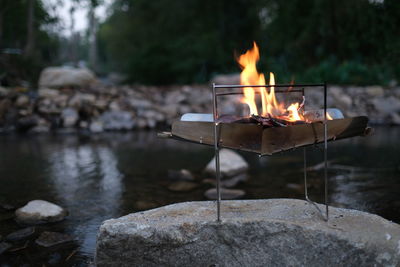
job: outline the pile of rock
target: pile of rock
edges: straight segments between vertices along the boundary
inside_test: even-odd
[[[39,132],[46,132],[52,129],[64,129],[61,131],[70,131],[80,129],[95,133],[107,131],[153,128],[163,125],[169,125],[183,114],[188,112],[211,113],[212,109],[212,99],[210,87],[206,85],[160,87],[148,86],[115,86],[107,85],[97,82],[92,74],[86,70],[79,71],[69,70],[61,80],[60,68],[44,69],[39,83],[42,87],[36,91],[28,92],[21,88],[0,88],[0,132],[13,130]],[[339,108],[345,116],[366,115],[376,124],[400,124],[400,88],[384,89],[380,86],[358,87],[346,87],[330,86],[328,93],[328,106]],[[239,96],[221,98],[219,104],[220,114],[237,114],[247,110],[246,106],[241,103]],[[308,90],[306,94],[306,105],[308,109],[321,108],[323,99],[322,90]],[[236,76],[222,78],[232,80]]]
[[[8,251],[18,251],[27,248],[29,243],[27,240],[34,238],[37,245],[44,247],[49,247],[73,241],[73,238],[69,235],[57,232],[53,232],[45,231],[43,232],[34,225],[52,223],[62,221],[67,215],[67,211],[63,208],[50,202],[42,200],[34,200],[29,202],[24,206],[16,210],[14,214],[16,222],[23,228],[7,234],[3,242],[0,235],[0,255]],[[21,241],[25,244],[21,247]]]

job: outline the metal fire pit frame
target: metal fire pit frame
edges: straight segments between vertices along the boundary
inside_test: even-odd
[[[306,147],[303,147],[304,173],[304,188],[305,199],[310,203],[314,205],[326,222],[329,218],[328,193],[328,167],[327,152],[328,148],[327,125],[327,83],[317,84],[293,84],[263,85],[217,85],[213,82],[212,86],[213,116],[214,124],[214,143],[215,157],[216,179],[217,201],[217,221],[221,222],[221,193],[220,186],[221,182],[220,165],[220,159],[219,152],[220,148],[219,143],[219,132],[218,98],[219,96],[238,95],[243,94],[243,92],[217,92],[217,89],[235,89],[248,87],[257,88],[292,88],[291,90],[275,89],[275,93],[302,93],[303,99],[305,95],[305,87],[319,87],[323,88],[324,94],[324,103],[323,107],[324,111],[324,118],[323,122],[324,128],[324,191],[325,213],[320,209],[316,203],[309,198],[307,187],[307,156]],[[259,91],[254,93],[259,94]]]

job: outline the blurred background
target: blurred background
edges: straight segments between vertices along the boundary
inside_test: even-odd
[[[377,214],[400,224],[400,86],[400,1],[394,0],[148,0],[0,0],[0,266],[93,266],[98,228],[104,220],[177,202],[213,199],[214,175],[203,171],[215,154],[211,147],[157,138],[158,131],[170,131],[172,122],[187,112],[212,113],[210,83],[238,84],[240,69],[235,59],[257,42],[261,54],[258,68],[262,73],[275,72],[277,83],[328,83],[328,107],[340,109],[345,117],[367,115],[374,130],[374,135],[329,143],[329,203],[336,207],[351,208]],[[297,150],[262,158],[250,153],[238,153],[249,168],[224,180],[226,196],[233,199],[304,198],[303,171],[303,150]],[[67,210],[69,214],[61,222],[29,225],[20,222],[14,211],[36,199],[51,201]],[[323,202],[322,148],[317,146],[308,149],[309,194],[314,201]],[[219,106],[223,113],[230,114],[245,107],[238,97],[222,100]],[[323,103],[322,91],[306,90],[306,107],[321,108]]]
[[[359,85],[372,84],[395,85],[400,76],[400,43],[398,30],[400,25],[400,3],[395,0],[375,0],[345,1],[290,0],[285,2],[274,0],[226,0],[156,1],[134,0],[21,0],[17,1],[3,0],[0,5],[0,38],[1,58],[0,67],[2,84],[20,85],[21,80],[29,82],[29,86],[36,87],[39,72],[43,67],[51,65],[85,65],[104,78],[112,72],[123,74],[125,81],[146,84],[165,84],[204,83],[217,74],[239,72],[234,60],[234,53],[240,53],[249,48],[254,40],[259,44],[261,53],[260,70],[274,70],[282,83],[294,80],[312,82],[326,81],[330,83]]]

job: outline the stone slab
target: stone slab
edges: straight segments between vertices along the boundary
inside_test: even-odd
[[[221,210],[222,222],[216,222],[216,203],[211,201],[179,203],[106,221],[101,225],[98,236],[95,260],[98,266],[270,266],[400,266],[400,225],[396,224],[376,215],[354,210],[335,208],[330,208],[330,220],[325,222],[314,206],[305,201],[290,199],[271,199],[269,200],[239,200],[223,201]]]

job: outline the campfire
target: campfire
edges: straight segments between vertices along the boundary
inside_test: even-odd
[[[180,121],[175,121],[172,126],[171,137],[179,139],[203,144],[214,145],[214,123],[218,124],[218,146],[258,153],[262,156],[323,142],[326,134],[327,141],[336,140],[370,133],[367,126],[368,118],[364,116],[345,118],[340,110],[326,107],[326,100],[327,88],[325,84],[295,84],[283,85],[275,84],[275,77],[273,73],[269,73],[269,84],[266,84],[264,75],[258,72],[256,65],[259,59],[259,50],[255,42],[253,48],[238,57],[237,61],[242,70],[240,77],[241,85],[213,85],[214,114],[207,114],[189,113],[182,116]],[[230,114],[219,114],[217,104],[217,98],[221,96],[238,95],[242,95],[241,101],[247,110],[247,114],[241,116]],[[324,92],[324,109],[306,110],[306,98],[305,91],[312,88],[322,88]],[[301,94],[300,101],[289,103],[278,100],[277,94],[289,95],[293,93]],[[218,92],[217,90],[225,90],[240,89],[241,91]]]
[[[267,85],[264,75],[258,72],[256,65],[259,59],[259,50],[255,42],[252,49],[238,57],[237,61],[242,70],[240,77],[241,85],[219,85],[213,84],[212,90],[213,98],[213,114],[207,114],[191,113],[183,114],[180,120],[173,122],[171,133],[163,133],[163,136],[180,140],[215,146],[215,150],[218,203],[217,208],[217,220],[220,221],[220,200],[219,149],[223,147],[256,153],[262,156],[271,155],[304,146],[304,168],[305,198],[319,209],[308,197],[307,189],[306,146],[324,143],[325,181],[325,195],[326,215],[324,219],[328,220],[328,198],[327,155],[328,141],[332,141],[351,137],[368,135],[372,130],[367,126],[368,118],[364,116],[345,118],[340,110],[333,108],[327,108],[327,93],[328,89],[326,84],[275,84],[275,77],[273,73],[269,73],[269,81]],[[242,95],[241,101],[246,108],[247,113],[243,115],[229,114],[219,114],[218,107],[218,97],[232,95]],[[323,89],[323,108],[306,110],[306,90]],[[301,94],[300,100],[288,103],[277,98],[278,94],[288,95],[294,93]],[[241,91],[227,91],[225,90],[237,90]]]

